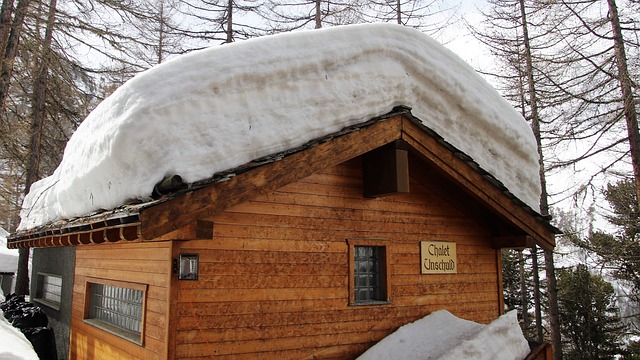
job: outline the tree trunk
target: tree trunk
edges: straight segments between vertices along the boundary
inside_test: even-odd
[[[233,0],[228,0],[227,9],[227,20],[226,39],[226,43],[232,43],[233,41]]]
[[[0,113],[4,112],[4,106],[8,93],[13,71],[13,66],[17,51],[25,14],[30,3],[30,0],[19,0],[6,42],[5,48],[1,49],[3,57],[0,62]],[[30,254],[29,248],[19,250],[18,266],[16,276],[16,294],[21,295],[29,295],[29,274],[28,265]],[[28,192],[31,184],[25,184],[25,193]]]
[[[48,64],[49,54],[51,47],[53,29],[56,13],[57,0],[51,0],[49,9],[45,34],[42,44],[40,44],[41,54],[38,61],[36,78],[34,79],[32,101],[32,123],[30,137],[30,142],[25,187],[25,195],[29,192],[31,185],[40,178],[40,165],[42,142],[42,135],[44,123],[45,112],[47,77],[48,79]],[[19,269],[16,282],[16,293],[21,294],[28,294],[29,289],[28,270],[25,261],[28,265],[29,249],[21,249],[19,255]]]
[[[542,322],[540,296],[539,264],[538,257],[538,249],[536,245],[531,248],[533,273],[534,309],[535,314],[536,334],[536,342],[543,342]]]
[[[629,75],[624,41],[620,24],[617,6],[614,0],[607,0],[614,41],[615,55],[618,72],[618,79],[622,95],[624,114],[626,122],[634,176],[636,187],[636,192],[639,206],[640,208],[640,135],[638,125],[637,115],[632,87],[632,82]]]
[[[528,292],[526,282],[527,282],[525,262],[522,249],[518,251],[518,256],[520,279],[520,298],[522,305],[522,314],[523,328],[525,331],[525,336],[527,332],[531,325],[531,322],[528,311]]]
[[[558,298],[553,251],[549,250],[544,250],[545,258],[545,265],[547,280],[547,294],[549,306],[548,312],[551,340],[553,347],[553,356],[554,360],[562,360],[562,347],[559,320]]]
[[[18,264],[16,276],[16,282],[15,293],[19,295],[29,295],[29,279],[28,272],[29,274],[28,265],[30,254],[30,248],[25,249],[20,249],[19,252]]]
[[[316,0],[315,5],[315,27],[316,29],[320,29],[322,26],[321,19],[322,21],[321,14],[321,0]]]
[[[529,99],[531,106],[531,124],[534,135],[536,139],[539,159],[539,174],[541,186],[540,205],[540,213],[545,216],[549,214],[548,197],[546,186],[546,180],[544,162],[541,139],[540,122],[538,109],[537,96],[533,71],[533,62],[532,58],[524,0],[519,0],[522,20],[523,36],[525,51],[526,70],[527,74],[529,95]],[[558,312],[557,294],[555,272],[553,254],[552,250],[544,250],[545,258],[545,268],[547,280],[548,312],[551,338],[555,360],[561,360],[562,356]],[[537,330],[539,341],[543,340],[541,323],[536,313],[536,318]]]
[[[165,37],[165,9],[164,0],[160,0],[159,9],[159,18],[158,16],[159,24],[158,44],[157,57],[157,65],[163,62],[164,43]]]
[[[11,20],[13,12],[13,8],[14,0],[3,0],[2,4],[2,8],[0,10],[0,53],[4,53],[9,35],[11,24]]]
[[[23,25],[25,15],[31,0],[18,0],[18,3],[15,12],[14,18],[11,24],[11,28],[6,42],[6,46],[4,49],[3,57],[0,62],[0,112],[3,112],[4,108],[4,104],[6,100],[13,71],[13,66],[17,52],[19,40]]]

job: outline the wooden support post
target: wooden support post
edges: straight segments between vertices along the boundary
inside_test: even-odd
[[[408,154],[406,145],[402,140],[397,140],[393,142],[367,153],[363,157],[363,188],[365,197],[376,197],[400,193],[409,193],[409,179]]]

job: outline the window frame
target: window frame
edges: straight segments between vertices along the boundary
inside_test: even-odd
[[[138,345],[144,346],[146,315],[146,310],[148,291],[148,285],[144,284],[131,282],[97,278],[87,278],[85,282],[85,298],[83,320],[85,323],[95,327]],[[91,286],[94,284],[111,286],[139,291],[142,291],[142,297],[140,327],[140,334],[137,333],[100,319],[91,318]]]
[[[62,299],[62,290],[64,282],[63,276],[44,272],[38,272],[36,282],[36,293],[33,299],[39,303],[58,311],[60,310]],[[46,276],[48,277],[60,279],[60,293],[54,295],[58,295],[61,300],[57,302],[44,297],[44,285]]]
[[[392,304],[391,300],[390,283],[390,272],[389,268],[390,262],[390,242],[385,239],[347,239],[349,262],[349,306],[385,305]],[[369,247],[377,247],[382,248],[383,253],[380,257],[379,262],[379,267],[381,274],[379,274],[379,287],[382,292],[381,300],[376,300],[356,301],[355,296],[355,248],[360,246]]]

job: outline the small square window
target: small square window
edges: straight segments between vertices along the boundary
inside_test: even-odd
[[[59,310],[61,302],[62,292],[62,277],[55,275],[42,273],[38,273],[36,288],[35,300],[54,309]]]
[[[349,240],[350,250],[350,304],[355,305],[364,305],[385,304],[389,303],[388,293],[387,262],[387,247],[377,242],[362,240]]]
[[[146,285],[120,282],[93,280],[87,283],[87,290],[85,321],[93,325],[116,335],[137,343],[142,345],[142,337],[144,324],[144,320],[146,289]]]

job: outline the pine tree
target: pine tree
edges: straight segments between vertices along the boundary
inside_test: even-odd
[[[619,311],[615,304],[615,296],[613,286],[599,276],[590,274],[586,265],[582,264],[573,269],[561,269],[558,273],[558,294],[561,329],[564,341],[564,358],[570,360],[587,360],[612,359],[615,355],[623,353],[623,345],[622,338],[625,332],[625,328],[619,316]]]
[[[640,211],[636,197],[635,182],[630,179],[607,185],[604,195],[612,210],[611,214],[606,217],[610,223],[618,229],[614,234],[599,230],[593,232],[584,246],[588,249],[596,253],[599,257],[600,266],[611,273],[617,279],[631,287],[630,297],[636,304],[640,304]]]

